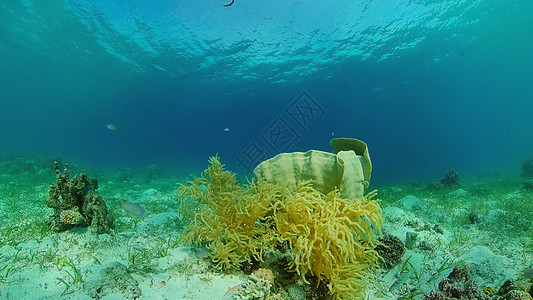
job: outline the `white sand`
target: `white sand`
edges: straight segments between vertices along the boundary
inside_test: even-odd
[[[88,299],[102,297],[99,299],[133,299],[132,293],[107,290],[103,288],[99,294],[98,288],[102,286],[101,280],[107,280],[103,270],[118,262],[127,268],[131,267],[130,274],[137,283],[142,296],[137,299],[221,299],[228,289],[242,283],[247,276],[243,275],[221,275],[208,271],[206,262],[196,257],[189,247],[168,247],[165,239],[153,234],[155,228],[165,222],[172,213],[165,213],[148,218],[135,229],[125,233],[95,235],[85,228],[77,228],[71,231],[48,236],[39,241],[33,240],[20,244],[15,247],[7,246],[0,248],[0,262],[5,282],[0,284],[0,299]],[[144,253],[151,258],[146,265],[154,266],[148,270],[135,271],[131,259],[133,253]],[[82,282],[74,283],[75,271],[69,264],[70,260],[80,274]],[[152,253],[160,247],[164,247],[162,251],[168,251],[164,256]],[[70,285],[68,289],[61,280]],[[170,236],[171,241],[178,240]],[[159,224],[153,220],[160,220]]]

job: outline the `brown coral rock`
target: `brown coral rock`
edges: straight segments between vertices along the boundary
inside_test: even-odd
[[[104,232],[110,229],[113,223],[113,217],[109,212],[105,203],[96,191],[98,188],[98,182],[96,178],[88,179],[86,173],[82,173],[70,178],[67,163],[63,173],[60,171],[58,163],[55,161],[54,166],[57,181],[56,184],[52,183],[50,185],[49,197],[45,200],[46,205],[54,210],[54,214],[49,218],[48,223],[52,231],[60,232],[71,229],[77,225],[82,226],[89,226],[98,233]]]

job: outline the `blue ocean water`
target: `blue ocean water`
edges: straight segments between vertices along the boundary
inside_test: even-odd
[[[521,162],[533,158],[533,37],[531,33],[533,5],[531,0],[440,1],[391,0],[387,1],[304,1],[300,0],[266,1],[236,0],[232,6],[224,8],[225,1],[205,0],[185,1],[1,0],[0,7],[0,151],[1,157],[45,153],[94,168],[138,167],[153,164],[204,169],[209,156],[218,154],[228,168],[243,175],[263,158],[282,152],[316,149],[328,151],[331,137],[354,137],[368,143],[373,163],[373,182],[382,184],[415,180],[436,180],[452,167],[465,176],[496,173],[519,173]],[[105,124],[114,124],[118,130],[109,130]]]

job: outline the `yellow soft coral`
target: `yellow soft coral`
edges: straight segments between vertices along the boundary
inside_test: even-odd
[[[369,194],[366,198],[353,200],[339,198],[338,190],[324,195],[314,189],[308,183],[300,183],[295,192],[286,191],[278,203],[278,207],[274,215],[274,220],[279,240],[283,242],[288,242],[292,250],[293,260],[290,264],[305,282],[307,274],[316,276],[319,281],[326,279],[329,283],[330,290],[336,297],[352,295],[357,291],[363,291],[364,283],[369,267],[376,265],[378,256],[374,249],[376,241],[372,234],[373,229],[379,231],[382,225],[381,210],[377,202],[372,199],[376,193]]]
[[[232,269],[253,258],[261,261],[263,249],[274,249],[277,243],[289,243],[292,258],[291,267],[305,282],[307,276],[316,276],[319,281],[325,280],[333,296],[337,298],[350,299],[361,296],[369,277],[369,268],[377,264],[378,255],[374,250],[376,240],[372,232],[380,233],[382,222],[381,211],[374,191],[361,199],[342,199],[336,190],[325,195],[315,189],[309,182],[299,182],[295,191],[279,184],[274,184],[264,181],[255,182],[248,185],[239,185],[234,174],[224,170],[217,157],[210,158],[210,165],[200,177],[181,185],[177,191],[183,211],[195,211],[190,217],[190,223],[183,237],[184,242],[205,245],[210,251],[211,259],[219,269]]]
[[[210,166],[203,172],[202,176],[179,186],[178,192],[183,212],[195,210],[196,212],[189,225],[183,238],[185,242],[197,244],[206,244],[211,251],[211,256],[217,267],[221,269],[230,269],[238,267],[243,261],[248,261],[253,257],[260,260],[263,249],[273,245],[276,241],[269,237],[269,226],[265,218],[271,209],[277,193],[273,190],[274,186],[266,184],[259,186],[252,185],[248,186],[239,185],[234,174],[224,170],[217,157],[210,158]]]

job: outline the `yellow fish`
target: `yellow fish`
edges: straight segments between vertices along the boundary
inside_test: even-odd
[[[122,205],[121,206],[124,210],[133,215],[140,216],[144,215],[145,213],[145,211],[139,204],[130,202],[124,202],[120,204]]]

